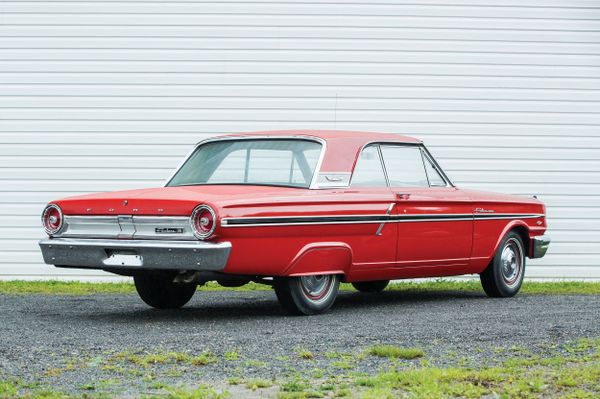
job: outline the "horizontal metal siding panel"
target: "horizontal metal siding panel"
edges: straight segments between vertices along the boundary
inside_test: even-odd
[[[31,110],[27,109],[5,108],[2,113],[5,121],[60,121],[141,121],[178,122],[187,121],[226,122],[234,112],[239,121],[252,122],[276,122],[285,117],[288,122],[301,123],[305,121],[316,123],[330,123],[334,116],[332,110],[264,110],[182,109],[157,110],[139,109],[54,109],[48,108]],[[408,110],[387,111],[383,110],[363,110],[359,112],[348,110],[339,110],[335,113],[338,124],[360,122],[374,122],[379,121],[397,123],[404,121],[419,122],[436,119],[442,123],[494,123],[499,120],[509,120],[515,124],[544,124],[579,125],[600,125],[600,115],[593,113],[582,114],[568,113],[559,114],[552,112],[545,113],[535,112],[526,113],[508,112],[432,111]]]
[[[199,37],[88,37],[84,38],[70,37],[0,37],[0,49],[35,49],[39,50],[62,49],[109,49],[113,50],[124,49],[139,51],[144,50],[164,50],[173,51],[177,50],[238,49],[257,49],[336,50],[401,51],[434,52],[469,52],[523,54],[557,54],[590,55],[597,54],[598,49],[595,43],[577,42],[546,42],[542,48],[537,42],[504,40],[479,38],[468,40],[462,40],[443,38],[433,39],[411,39],[384,37],[365,38],[359,35],[355,38],[343,37],[282,37],[278,35],[262,37],[245,36],[243,32],[239,32],[237,37],[219,36],[213,32],[213,36]]]
[[[493,8],[498,6],[522,8],[575,8],[592,9],[599,8],[596,0],[572,0],[567,3],[563,0],[500,0],[493,4],[480,0],[460,0],[461,5]],[[293,3],[309,5],[322,4],[337,4],[341,5],[354,4],[385,4],[396,5],[413,4],[443,6],[452,6],[457,4],[456,0],[419,0],[419,3],[394,0],[378,0],[368,3],[364,1],[354,0],[287,0],[287,3]],[[207,4],[218,3],[230,3],[243,5],[244,7],[256,4],[264,3],[264,1],[250,0],[222,0],[218,1],[190,0],[184,0],[187,2]],[[80,0],[31,0],[27,3],[39,4],[52,3],[50,4],[79,2]],[[127,0],[131,3],[144,4],[161,3],[165,0]],[[99,1],[108,5],[123,0],[102,0]]]
[[[272,49],[252,48],[248,49],[240,45],[235,48],[206,48],[173,50],[159,49],[155,50],[125,49],[76,49],[77,51],[66,49],[38,49],[34,52],[29,49],[4,49],[0,55],[4,65],[3,71],[20,70],[10,68],[26,64],[22,61],[32,60],[45,61],[61,66],[65,64],[75,67],[80,65],[89,66],[92,61],[113,61],[115,67],[130,66],[140,69],[161,61],[168,61],[174,68],[181,64],[189,67],[192,62],[211,61],[259,61],[263,59],[271,59],[278,62],[294,62],[315,59],[332,62],[360,62],[368,57],[371,63],[375,62],[405,64],[436,64],[440,63],[477,66],[482,65],[512,65],[517,66],[528,65],[537,66],[543,71],[543,66],[554,66],[593,67],[600,58],[597,53],[587,54],[567,54],[545,53],[534,54],[519,52],[502,53],[490,51],[486,52],[452,51],[400,51],[389,48],[380,50],[364,49],[343,50],[334,46],[322,49],[307,46],[303,49],[286,48],[280,43]],[[560,77],[565,73],[564,68],[555,72],[551,77]],[[526,74],[526,67],[523,71],[515,70],[514,75]],[[145,65],[140,68],[136,61],[144,61]],[[447,62],[448,57],[452,57],[452,62]],[[574,69],[572,73],[577,74],[578,69]]]
[[[119,73],[0,73],[0,87],[1,97],[24,98],[37,97],[41,100],[49,97],[56,98],[95,98],[99,101],[104,98],[117,99],[121,98],[130,99],[164,100],[166,104],[173,98],[184,101],[205,100],[239,101],[243,99],[265,100],[274,98],[301,101],[306,101],[323,99],[331,101],[335,99],[336,90],[329,87],[302,87],[291,84],[262,87],[258,93],[252,85],[225,85],[221,86],[195,85],[188,81],[198,74],[159,74],[155,75],[135,74],[129,77]],[[476,100],[491,104],[495,101],[525,101],[542,102],[546,104],[557,103],[595,106],[600,98],[600,94],[595,90],[562,88],[548,89],[489,87],[440,87],[408,86],[400,88],[394,87],[379,87],[375,90],[368,86],[343,86],[338,97],[339,101],[363,100],[366,106],[373,100],[397,101],[402,100]],[[158,83],[155,79],[169,79],[170,83]],[[134,81],[140,79],[139,84]]]
[[[248,2],[241,8],[238,2],[186,2],[178,5],[175,11],[168,3],[134,2],[113,3],[84,1],[76,2],[25,2],[5,1],[1,9],[6,13],[52,13],[79,14],[83,13],[140,14],[221,14],[302,15],[353,15],[361,17],[370,16],[421,16],[446,17],[457,16],[490,18],[490,7],[483,4],[463,5],[449,4],[442,7],[437,4],[384,4],[377,2],[359,4],[345,1],[342,12],[339,5],[328,2],[284,3],[258,2],[252,3]],[[563,2],[562,6],[546,7],[520,7],[497,5],[492,9],[494,18],[574,19],[579,18],[600,19],[600,9],[592,7],[582,9]]]
[[[300,109],[306,112],[313,110],[330,110],[332,102],[331,98],[314,98],[306,99],[298,98],[178,98],[110,97],[74,97],[48,95],[44,97],[24,96],[8,96],[0,97],[0,107],[21,110],[35,109],[46,110],[62,110],[83,109],[92,111],[108,109],[123,109],[140,111],[151,110],[159,112],[167,112],[171,110],[190,111],[203,111],[207,112],[227,110],[244,111],[280,110],[285,111]],[[454,99],[450,100],[422,99],[372,99],[367,103],[361,98],[338,98],[337,112],[356,111],[381,111],[395,113],[405,111],[435,111],[504,112],[532,113],[539,112],[545,113],[586,115],[600,112],[600,107],[594,102],[555,101],[481,100],[472,100]],[[581,143],[581,139],[574,138],[575,145]],[[589,142],[598,138],[589,138]],[[529,139],[521,137],[521,141]]]
[[[278,26],[276,30],[268,26],[124,26],[107,26],[103,27],[93,26],[39,25],[32,30],[31,26],[8,25],[0,25],[0,37],[120,37],[149,38],[157,37],[182,38],[206,38],[210,39],[243,37],[247,38],[258,37],[336,38],[359,39],[367,38],[380,39],[455,40],[472,41],[474,37],[498,41],[529,42],[560,43],[596,43],[599,35],[596,31],[535,30],[530,26],[519,29],[502,30],[492,29],[437,28],[384,27],[322,27],[318,29],[308,26]]]
[[[11,13],[4,25],[24,25],[28,26],[43,25],[102,26],[113,26],[117,25],[136,26],[218,25],[223,26],[305,26],[317,28],[322,27],[376,27],[381,28],[402,26],[416,28],[430,27],[468,29],[529,29],[533,26],[538,30],[574,30],[574,21],[578,31],[596,32],[600,30],[594,18],[584,19],[585,13],[578,13],[579,19],[537,18],[512,18],[455,16],[435,17],[403,15],[346,15],[341,8],[337,14],[278,14],[251,13],[243,14],[220,14],[216,13],[196,14],[177,13],[151,14],[136,13],[134,19],[132,15],[103,13],[53,13],[51,20],[45,13]]]
[[[421,0],[410,4],[391,0],[364,2],[347,0],[267,2],[174,2],[137,0],[131,1],[10,1],[0,4],[4,19],[0,31],[0,215],[5,222],[0,227],[0,275],[27,276],[50,273],[60,276],[100,276],[104,273],[60,270],[42,266],[36,242],[42,236],[38,217],[45,203],[55,198],[87,192],[160,185],[194,143],[214,134],[255,130],[298,128],[331,128],[396,132],[421,137],[458,185],[524,195],[539,195],[546,203],[553,242],[547,258],[531,261],[527,275],[539,277],[600,277],[600,133],[600,63],[600,7],[595,1],[507,0],[492,4],[478,0]]]

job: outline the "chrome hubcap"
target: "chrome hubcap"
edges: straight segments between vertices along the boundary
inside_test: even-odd
[[[507,285],[512,286],[518,283],[522,270],[522,261],[523,253],[521,247],[517,241],[513,239],[509,239],[506,243],[501,255],[501,267],[502,277]]]
[[[325,298],[332,285],[333,277],[328,275],[314,275],[310,276],[304,276],[300,277],[300,283],[303,291],[307,298],[314,301],[318,301]]]

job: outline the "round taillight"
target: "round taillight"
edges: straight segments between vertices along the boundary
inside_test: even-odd
[[[214,232],[216,228],[217,219],[214,210],[210,207],[206,205],[200,205],[194,209],[190,219],[191,226],[195,236],[200,239],[206,239],[210,237]]]
[[[44,229],[48,235],[53,235],[57,233],[61,230],[63,223],[63,217],[62,210],[57,205],[51,204],[46,207],[42,215],[42,222]]]

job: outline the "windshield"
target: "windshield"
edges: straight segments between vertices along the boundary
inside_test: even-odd
[[[308,188],[311,183],[321,151],[321,144],[315,141],[299,139],[234,139],[209,142],[198,147],[166,186],[225,184],[272,185]]]

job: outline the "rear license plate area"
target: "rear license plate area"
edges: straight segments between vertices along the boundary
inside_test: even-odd
[[[134,251],[130,250],[106,250],[108,257],[102,262],[108,266],[120,266],[139,267],[143,265],[143,257]]]

